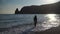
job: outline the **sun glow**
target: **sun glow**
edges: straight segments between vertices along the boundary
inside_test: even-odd
[[[57,14],[47,14],[46,17],[49,18],[48,22],[46,23],[47,27],[56,27],[59,26],[59,22],[57,18],[56,17]],[[50,25],[51,26],[49,26],[49,25]]]
[[[56,21],[56,17],[55,19],[56,14],[48,14],[47,16],[49,19],[49,21]]]
[[[48,4],[58,2],[60,0],[43,0],[45,4],[46,3]]]

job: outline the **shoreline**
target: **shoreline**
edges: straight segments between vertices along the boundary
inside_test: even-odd
[[[35,32],[31,31],[33,32],[29,32],[29,34],[60,34],[60,26],[56,27],[54,27],[46,30],[44,31],[36,32],[38,31]]]
[[[32,23],[30,24],[22,24],[14,26],[13,26],[6,28],[0,28],[0,32],[8,31],[10,29],[22,27],[22,26],[33,25]]]
[[[60,26],[57,27],[52,27],[52,28],[43,31],[35,31],[36,32],[28,30],[31,28],[31,27],[30,28],[29,27],[27,28],[27,26],[32,26],[33,24],[23,24],[23,25],[17,25],[17,26],[13,26],[8,28],[0,28],[0,32],[4,32],[4,31],[7,31],[10,32],[10,30],[12,30],[12,32],[16,33],[15,32],[19,32],[19,33],[27,33],[27,34],[60,34]],[[24,27],[24,28],[27,28],[26,30],[20,27]],[[24,30],[23,32],[22,30]],[[33,29],[35,29],[33,28]],[[21,29],[22,29],[22,30]],[[16,30],[16,31],[15,30]],[[26,30],[27,30],[27,31]],[[26,32],[25,32],[26,31]],[[29,32],[28,32],[29,31]]]

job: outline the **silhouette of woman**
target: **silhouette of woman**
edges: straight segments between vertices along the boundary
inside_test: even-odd
[[[37,16],[35,14],[34,19],[34,25],[36,28],[37,20]]]

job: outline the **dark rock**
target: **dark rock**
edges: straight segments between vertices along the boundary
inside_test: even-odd
[[[19,14],[19,12],[18,8],[16,8],[15,13],[15,14]]]
[[[33,6],[35,5],[31,6],[24,6],[21,10],[20,12],[16,12],[15,14],[43,14],[54,13],[59,14],[60,12],[59,13],[60,9],[60,2],[56,2],[58,3],[49,4],[38,6]]]

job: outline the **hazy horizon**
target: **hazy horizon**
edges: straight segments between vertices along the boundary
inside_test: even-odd
[[[23,6],[24,6],[37,5],[49,4],[58,2],[60,0],[0,0],[0,14],[14,14],[16,8],[18,8],[20,11]]]

